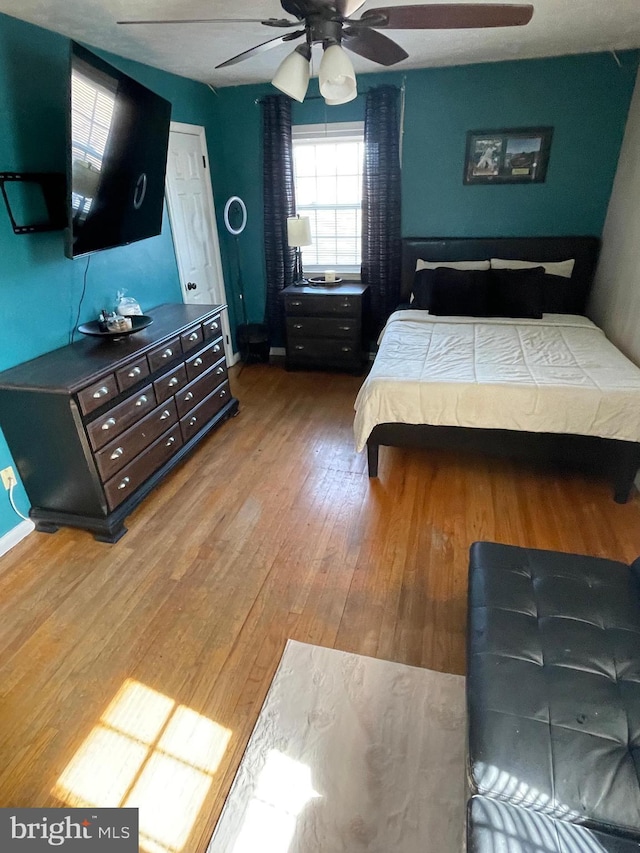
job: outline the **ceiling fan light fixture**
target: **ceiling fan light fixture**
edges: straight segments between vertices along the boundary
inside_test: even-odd
[[[272,80],[272,85],[287,95],[298,101],[303,102],[308,88],[310,76],[310,48],[306,45],[301,45],[285,58],[278,68]]]
[[[325,48],[319,70],[319,83],[320,91],[327,103],[333,105],[345,103],[355,98],[357,94],[357,84],[353,66],[345,50],[339,44],[332,44]]]
[[[325,98],[325,104],[328,106],[341,105],[349,102],[353,100],[357,97],[357,89],[354,89],[351,93],[341,98],[337,99],[331,99]]]

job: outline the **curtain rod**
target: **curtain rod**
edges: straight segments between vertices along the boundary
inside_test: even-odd
[[[371,86],[358,92],[356,99],[366,94],[370,91],[374,89],[380,87],[375,87]],[[304,102],[316,100],[324,100],[324,96],[320,95],[306,97]],[[264,103],[264,97],[255,99],[254,102],[256,105]],[[400,87],[387,84],[383,84],[395,89],[401,91]]]

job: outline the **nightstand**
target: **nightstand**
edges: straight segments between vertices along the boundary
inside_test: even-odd
[[[332,287],[290,286],[283,290],[286,324],[286,369],[317,367],[327,369],[340,369],[361,373],[367,360],[364,319],[367,311],[369,286],[356,283],[341,283]]]

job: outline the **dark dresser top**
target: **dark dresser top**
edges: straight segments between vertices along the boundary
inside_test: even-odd
[[[329,295],[340,296],[360,296],[367,290],[369,285],[363,284],[356,282],[343,281],[333,286],[317,286],[307,285],[303,286],[295,285],[290,285],[281,292],[288,295],[321,295],[325,296]]]
[[[226,307],[225,305],[204,305],[164,304],[147,312],[154,322],[143,330],[118,340],[114,340],[83,336],[72,344],[49,352],[0,373],[0,388],[45,390],[68,394],[96,381],[105,373],[118,367],[180,333],[191,324],[201,321]]]

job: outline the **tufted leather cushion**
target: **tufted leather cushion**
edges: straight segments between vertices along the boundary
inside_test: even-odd
[[[631,568],[611,560],[486,543],[473,543],[470,564],[468,657],[469,781],[472,792],[592,827],[640,835],[640,563]]]
[[[467,853],[638,853],[638,841],[592,830],[586,827],[559,820],[554,820],[538,812],[534,812],[496,800],[483,797],[473,797],[468,804],[468,818]]]

